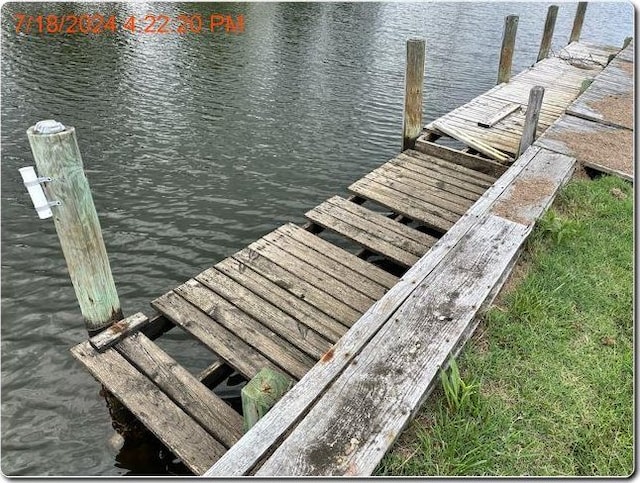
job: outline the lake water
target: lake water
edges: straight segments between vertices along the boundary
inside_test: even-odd
[[[126,452],[109,443],[113,431],[98,385],[68,351],[87,337],[51,219],[39,221],[21,181],[17,168],[34,164],[25,131],[38,120],[52,118],[75,127],[125,315],[140,311],[151,314],[148,302],[285,222],[301,222],[306,211],[396,154],[400,148],[405,40],[416,35],[427,39],[424,111],[427,122],[487,90],[495,83],[504,16],[514,13],[520,16],[513,72],[518,72],[535,62],[548,3],[223,3],[139,3],[5,3],[2,8],[2,99],[1,106],[2,272],[1,337],[2,387],[2,472],[7,475],[112,475],[178,471],[170,464],[152,457],[155,451]],[[120,27],[129,16],[198,14],[207,19],[213,13],[244,15],[244,33],[133,34]],[[38,15],[86,14],[116,15],[118,31],[87,35],[16,33],[17,14]],[[633,6],[629,3],[589,3],[582,39],[619,46],[633,31]],[[553,49],[557,50],[567,43],[576,4],[560,4]],[[208,359],[197,350],[182,356],[185,364],[198,367]],[[180,334],[165,335],[169,346]]]

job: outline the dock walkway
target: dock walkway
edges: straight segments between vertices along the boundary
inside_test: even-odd
[[[306,213],[309,223],[304,228],[287,223],[151,302],[159,314],[150,319],[137,313],[71,350],[76,358],[196,474],[366,474],[372,470],[427,393],[438,368],[473,333],[475,313],[498,292],[533,225],[573,170],[574,158],[540,146],[532,146],[512,164],[522,130],[522,116],[532,86],[546,87],[540,131],[553,124],[577,97],[584,83],[601,72],[614,49],[573,42],[555,59],[547,59],[429,125],[412,150],[405,151],[349,186],[350,197],[334,196]],[[241,417],[210,390],[234,369],[249,381],[266,366],[299,381],[253,429],[243,436]],[[212,350],[212,366],[193,376],[152,341],[176,326]],[[437,137],[461,131],[504,154],[508,159],[501,162],[436,144]],[[328,230],[359,250],[347,251],[319,236]],[[511,112],[486,128],[477,124],[507,108]],[[376,265],[366,257],[374,254],[386,263]]]

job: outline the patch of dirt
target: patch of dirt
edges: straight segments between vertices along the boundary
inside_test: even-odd
[[[580,165],[579,164],[576,168],[572,177],[572,179],[577,180],[590,180],[592,179],[587,172],[584,166]]]
[[[492,212],[496,215],[521,224],[527,225],[533,222],[526,214],[526,209],[538,203],[553,192],[555,188],[552,178],[542,176],[536,178],[520,179],[515,182],[506,197],[500,199],[493,207]]]
[[[625,129],[617,129],[613,128],[594,130],[589,132],[581,131],[567,131],[553,134],[553,139],[564,142],[577,160],[588,165],[596,165],[622,172],[633,177],[633,132]]]
[[[594,110],[602,115],[604,120],[620,126],[623,126],[630,129],[633,128],[633,121],[634,101],[633,92],[629,92],[622,94],[616,94],[608,95],[599,100],[586,103],[589,108]]]
[[[611,195],[620,200],[622,200],[627,198],[627,195],[621,190],[617,188],[612,188],[610,192],[612,194]]]

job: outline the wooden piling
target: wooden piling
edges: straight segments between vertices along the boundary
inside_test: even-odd
[[[579,40],[584,20],[588,2],[579,2],[577,6],[576,12],[572,29],[569,40],[569,44],[575,41]]]
[[[422,129],[422,111],[425,56],[425,45],[426,43],[424,39],[409,39],[406,44],[406,65],[404,106],[403,129],[402,151],[413,148],[418,137]]]
[[[544,28],[543,35],[540,46],[539,53],[537,58],[537,62],[541,61],[547,57],[551,46],[558,10],[558,5],[551,5],[548,9],[547,15]]]
[[[505,22],[499,63],[497,85],[509,81],[511,74],[512,62],[514,50],[517,29],[519,18],[517,15],[510,15],[505,18]]]
[[[250,380],[241,391],[241,395],[244,423],[244,430],[247,431],[257,423],[290,388],[293,384],[293,380],[279,372],[268,368],[264,368],[257,373],[255,377]]]
[[[528,105],[525,117],[525,121],[523,131],[517,155],[516,157],[518,157],[532,144],[535,139],[536,132],[544,94],[545,90],[543,86],[534,86],[530,91]]]
[[[66,128],[61,124],[54,121],[43,121],[29,128],[27,133],[39,174],[53,178],[44,188],[49,200],[62,203],[53,209],[53,219],[72,282],[89,335],[93,336],[123,317],[108,259],[97,214],[87,180],[84,173],[82,160],[73,127]]]

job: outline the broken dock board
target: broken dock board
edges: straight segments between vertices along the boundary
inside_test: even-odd
[[[384,297],[373,305],[336,344],[280,401],[260,422],[235,445],[207,472],[206,476],[226,476],[251,474],[257,470],[261,461],[278,448],[283,438],[296,428],[296,424],[313,408],[319,396],[329,389],[343,371],[356,366],[353,362],[388,321],[391,316],[407,302],[416,287],[441,270],[446,270],[446,262],[461,241],[468,238],[473,229],[506,194],[523,174],[548,171],[550,163],[563,166],[568,173],[573,167],[573,160],[532,146],[505,172],[470,209],[403,277]],[[532,210],[541,210],[547,206],[558,188],[567,178],[567,172],[558,174],[556,190],[546,192],[539,198],[530,198],[523,202],[524,217],[533,219],[541,213]],[[500,222],[505,226],[519,226],[518,230],[528,233],[532,226],[504,220]],[[385,448],[392,444],[396,434],[392,438],[383,442]],[[354,453],[364,443],[362,439],[353,447]],[[504,283],[503,276],[498,283]]]

